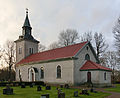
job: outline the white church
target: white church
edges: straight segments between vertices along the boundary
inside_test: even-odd
[[[28,12],[26,12],[26,16],[24,24],[22,28],[22,35],[19,36],[18,40],[15,41],[16,45],[16,81],[44,81],[45,83],[56,84],[61,84],[78,85],[83,84],[87,82],[91,82],[95,85],[102,86],[110,86],[111,84],[111,69],[108,68],[100,65],[101,64],[98,64],[99,61],[93,48],[90,42],[84,42],[68,46],[45,51],[43,52],[38,52],[38,45],[39,41],[36,40],[32,35],[32,28],[30,24],[28,16]]]

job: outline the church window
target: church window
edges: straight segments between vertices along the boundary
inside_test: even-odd
[[[31,48],[29,48],[29,54],[31,54]]]
[[[88,51],[88,46],[86,48]]]
[[[32,55],[33,53],[33,47],[32,49]]]
[[[21,74],[19,69],[19,71],[19,77]]]
[[[104,80],[106,80],[106,71],[104,74]]]
[[[19,54],[22,54],[22,48],[19,48]]]
[[[29,54],[33,54],[33,48],[29,48]]]
[[[58,65],[57,68],[57,78],[61,78],[61,66]]]
[[[85,60],[90,60],[90,58],[89,54],[86,54],[85,56]]]
[[[43,79],[44,77],[44,68],[42,66],[40,69],[40,74],[41,72],[40,76],[41,74],[40,78]]]

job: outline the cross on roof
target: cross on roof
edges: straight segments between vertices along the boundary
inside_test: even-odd
[[[26,12],[28,15],[28,8],[26,8]]]

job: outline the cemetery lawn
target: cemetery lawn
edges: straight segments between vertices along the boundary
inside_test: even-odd
[[[104,89],[107,91],[116,92],[120,93],[120,84],[116,84],[115,87]]]
[[[45,90],[45,87],[42,87],[42,91],[37,91],[37,86],[35,86],[32,88],[31,88],[28,86],[25,87],[27,88],[21,88],[20,86],[18,87],[12,87],[13,89],[14,94],[12,95],[3,95],[3,89],[6,87],[0,87],[0,98],[40,98],[41,96],[41,94],[50,94],[50,98],[57,98],[57,92],[56,87],[52,87],[52,89],[50,90]],[[74,88],[68,89],[64,89],[63,87],[62,92],[66,93],[65,94],[65,98],[103,98],[110,95],[109,93],[97,92],[99,93],[90,93],[89,91],[90,95],[80,95],[81,90],[79,89],[72,89]],[[74,91],[78,91],[79,93],[79,97],[73,97],[73,95]]]

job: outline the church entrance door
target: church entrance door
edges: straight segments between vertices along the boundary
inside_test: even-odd
[[[29,81],[35,81],[35,74],[32,68],[31,70],[30,68],[29,73]]]
[[[87,75],[87,82],[91,83],[91,72],[88,72]]]

